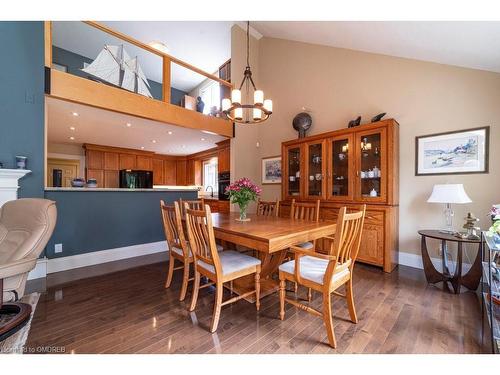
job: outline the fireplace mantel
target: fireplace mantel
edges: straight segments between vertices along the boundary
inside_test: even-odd
[[[1,206],[8,201],[17,199],[17,194],[19,187],[18,181],[27,174],[32,172],[30,170],[18,169],[0,169],[0,206]]]

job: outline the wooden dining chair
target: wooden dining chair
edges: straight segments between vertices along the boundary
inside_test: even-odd
[[[194,279],[189,279],[189,272],[190,264],[193,263],[193,258],[184,234],[179,204],[175,201],[173,205],[166,205],[162,199],[160,203],[165,234],[169,250],[169,265],[165,288],[169,288],[171,284],[174,270],[183,269],[183,275],[181,291],[179,299],[181,302],[185,299],[187,290],[188,282]],[[175,260],[181,262],[183,266],[174,267]]]
[[[290,214],[290,218],[294,220],[300,219],[318,222],[320,217],[320,200],[316,200],[315,202],[296,202],[294,198],[291,203]],[[316,247],[316,240],[310,242],[306,242],[295,245],[300,247],[306,249],[314,251]]]
[[[256,214],[259,216],[278,216],[279,214],[279,200],[273,201],[263,201],[259,199],[257,203],[257,209]]]
[[[200,284],[200,277],[204,276],[215,283],[216,290],[215,301],[210,332],[216,332],[222,306],[232,303],[249,296],[255,294],[256,301],[255,301],[257,312],[260,308],[260,283],[261,261],[253,257],[234,251],[225,251],[218,253],[216,246],[211,213],[209,205],[205,206],[205,210],[191,210],[186,203],[185,207],[188,237],[193,252],[195,268],[194,286],[191,303],[189,310],[193,311],[196,306]],[[222,302],[223,292],[223,284],[251,274],[255,274],[254,278],[255,284],[255,289]]]
[[[279,266],[279,277],[280,319],[284,320],[285,312],[284,307],[286,302],[298,307],[303,310],[323,318],[326,328],[330,346],[336,348],[336,343],[332,319],[331,294],[346,298],[351,321],[354,323],[358,323],[353,296],[352,275],[355,262],[359,250],[365,214],[366,205],[358,212],[346,214],[346,207],[341,208],[338,215],[335,237],[326,237],[330,244],[328,254],[321,254],[302,248],[294,246],[291,250],[295,252],[295,259]],[[285,287],[286,280],[295,282],[322,293],[323,297],[323,310],[319,311],[295,300],[287,299]],[[345,285],[345,294],[336,291],[341,285]]]
[[[181,197],[179,200],[179,204],[181,212],[181,213],[184,217],[185,213],[184,208],[185,207],[185,203],[187,203],[190,209],[199,210],[203,210],[205,206],[205,202],[204,198],[201,198],[197,200],[183,200]]]

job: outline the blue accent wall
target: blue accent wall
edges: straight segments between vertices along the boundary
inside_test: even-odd
[[[79,54],[54,46],[52,50],[53,56],[53,62],[67,67],[68,73],[82,77],[87,79],[88,75],[81,70],[84,63],[91,63],[93,60]],[[152,96],[158,100],[162,100],[162,84],[148,79],[148,83],[150,84],[150,91]],[[170,104],[180,105],[182,98],[189,93],[171,87],[171,97]]]
[[[21,179],[19,197],[43,197],[44,175],[44,23],[39,21],[33,22],[0,22],[0,45],[2,52],[0,60],[0,160],[6,168],[15,168],[15,155],[22,155],[28,158],[27,167],[33,172]]]
[[[165,240],[160,210],[160,199],[170,203],[181,198],[187,200],[197,199],[197,191],[178,192],[174,191],[122,191],[108,191],[85,192],[79,191],[45,191],[46,198],[56,201],[58,213],[58,219],[54,233],[47,246],[45,254],[49,258],[67,256]],[[63,243],[63,252],[55,254],[53,246],[58,243]]]

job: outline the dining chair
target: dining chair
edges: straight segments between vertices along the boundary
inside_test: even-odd
[[[216,332],[220,316],[221,307],[247,297],[255,294],[255,303],[257,311],[260,309],[260,283],[261,261],[253,257],[234,251],[223,251],[219,253],[216,247],[211,213],[209,205],[205,206],[205,210],[191,210],[186,203],[185,207],[188,237],[193,253],[195,268],[194,287],[189,311],[193,311],[196,306],[200,284],[200,277],[205,276],[214,283],[216,288],[215,301],[211,325],[210,332]],[[223,302],[223,284],[248,275],[254,274],[255,289],[229,299]]]
[[[185,299],[187,290],[188,282],[194,279],[189,279],[190,264],[193,263],[193,257],[190,250],[188,242],[186,240],[182,223],[182,217],[180,211],[179,203],[175,201],[173,205],[166,205],[162,199],[160,203],[165,234],[169,250],[169,265],[165,288],[169,288],[171,284],[174,270],[183,269],[183,276],[180,296],[178,300],[182,301]],[[181,262],[183,266],[174,267],[175,260]]]
[[[205,202],[204,198],[201,198],[197,200],[184,200],[181,198],[179,198],[179,204],[182,216],[184,216],[185,212],[184,211],[185,203],[187,203],[189,207],[190,208],[196,210],[203,210],[205,206]]]
[[[303,310],[323,318],[326,328],[329,343],[331,347],[336,348],[336,341],[334,333],[332,317],[331,294],[346,298],[351,322],[358,323],[353,296],[352,275],[355,262],[359,250],[365,214],[366,206],[364,204],[359,212],[346,214],[346,207],[341,208],[338,216],[335,237],[326,237],[330,245],[327,254],[317,253],[310,250],[295,246],[291,248],[295,253],[295,259],[279,266],[279,277],[280,319],[284,321],[285,313],[284,307],[286,302],[298,307]],[[321,312],[300,302],[286,298],[286,280],[295,282],[322,293],[323,307]],[[345,294],[336,291],[341,285],[345,285]]]
[[[273,201],[263,201],[259,199],[257,203],[257,209],[256,214],[259,216],[278,216],[279,214],[279,200]]]
[[[320,200],[316,200],[315,202],[296,202],[294,198],[291,203],[290,214],[290,218],[294,220],[300,219],[318,222],[320,217]],[[295,246],[314,251],[316,247],[316,241],[315,241],[296,244]]]

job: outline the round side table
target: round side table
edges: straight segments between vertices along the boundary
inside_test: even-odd
[[[462,284],[470,290],[477,290],[481,277],[481,264],[482,240],[462,239],[451,234],[443,233],[437,230],[421,230],[417,232],[421,235],[421,250],[425,275],[428,283],[449,282],[452,284],[455,294],[460,293],[460,288]],[[442,272],[437,271],[431,260],[427,249],[426,238],[441,240],[442,244]],[[462,275],[463,243],[471,243],[478,244],[478,253],[472,266],[466,274]],[[446,256],[447,250],[447,242],[458,242],[458,247],[457,262],[455,272],[452,276],[449,270]]]

